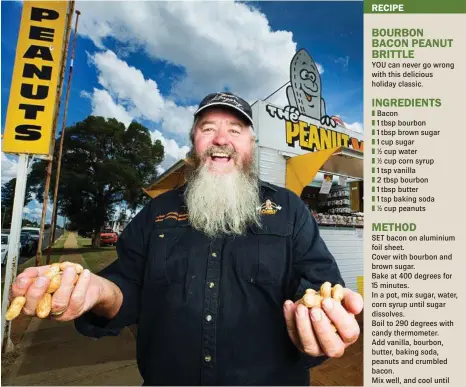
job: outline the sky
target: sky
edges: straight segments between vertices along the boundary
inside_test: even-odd
[[[211,92],[228,90],[238,94],[251,103],[259,99],[264,99],[288,81],[290,61],[297,50],[305,48],[317,63],[321,74],[323,98],[329,115],[339,115],[349,129],[362,132],[363,96],[363,1],[238,2],[230,1],[207,2],[189,1],[146,1],[138,3],[131,1],[76,1],[75,9],[81,11],[66,125],[70,126],[92,114],[116,118],[127,125],[134,119],[150,129],[152,140],[160,140],[165,148],[165,159],[159,168],[160,173],[185,156],[189,148],[188,132],[192,123],[192,115],[201,99]],[[1,129],[3,134],[22,6],[19,1],[1,1]],[[16,158],[1,152],[1,176],[2,184],[15,176]],[[26,215],[39,218],[43,206],[34,200],[25,208]],[[267,101],[282,106],[286,105],[285,87]],[[58,121],[61,129],[63,111]]]

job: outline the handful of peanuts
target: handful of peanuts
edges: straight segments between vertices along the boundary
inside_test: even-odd
[[[341,285],[337,284],[332,288],[330,281],[322,284],[320,289],[320,293],[318,293],[313,289],[307,289],[304,296],[298,301],[298,304],[302,304],[309,308],[317,307],[321,307],[322,300],[326,298],[331,298],[339,302],[343,301],[344,295],[344,289]]]
[[[333,287],[332,287],[330,282],[326,282],[322,284],[319,293],[312,289],[307,289],[304,296],[299,300],[298,299],[298,304],[302,304],[308,308],[319,307],[320,309],[322,302],[325,298],[331,298],[337,302],[341,302],[344,298],[344,289],[341,285],[337,284]],[[336,331],[335,327],[332,323],[332,328]]]
[[[38,303],[36,309],[36,316],[40,318],[44,318],[48,317],[51,311],[53,293],[60,287],[62,274],[66,267],[70,266],[74,267],[77,273],[73,284],[76,284],[83,269],[82,265],[70,262],[62,262],[60,263],[53,263],[45,274],[50,280],[49,286],[46,292]],[[20,296],[13,299],[6,313],[5,317],[8,322],[19,316],[26,302],[26,297]]]

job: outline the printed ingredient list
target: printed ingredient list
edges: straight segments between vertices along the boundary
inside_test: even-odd
[[[405,386],[438,385],[459,386],[464,382],[459,372],[461,368],[458,344],[465,341],[465,288],[464,283],[466,255],[466,187],[463,170],[466,166],[466,124],[457,118],[465,111],[464,90],[466,75],[466,26],[460,24],[465,15],[438,15],[420,14],[384,15],[365,15],[365,142],[371,146],[365,149],[365,258],[365,314],[370,315],[365,322],[365,386],[401,385]]]

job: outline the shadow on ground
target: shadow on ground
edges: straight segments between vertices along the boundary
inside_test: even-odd
[[[56,255],[62,255],[81,254],[93,252],[111,251],[115,249],[114,247],[101,246],[100,248],[87,247],[75,248],[56,248],[53,250],[53,254]]]
[[[136,355],[134,337],[127,331],[123,332],[119,341],[112,337],[107,337],[97,340],[82,336],[75,330],[73,322],[55,324],[47,320],[36,332],[32,333],[30,338],[27,333],[24,338],[27,344],[27,349],[17,375],[19,376],[31,374],[47,372],[63,368],[70,368],[98,364],[104,362],[109,362],[127,360],[135,361]],[[48,356],[43,356],[46,351]]]

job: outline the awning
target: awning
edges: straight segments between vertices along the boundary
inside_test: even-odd
[[[168,191],[178,188],[183,185],[186,181],[185,176],[186,167],[189,162],[188,158],[179,161],[161,175],[148,187],[143,189],[144,192],[152,198],[156,197]]]
[[[319,171],[326,173],[344,176],[357,179],[363,179],[363,152],[343,147],[336,147],[338,148],[327,149],[289,158],[286,162],[286,187],[300,196],[304,187],[310,184]]]

